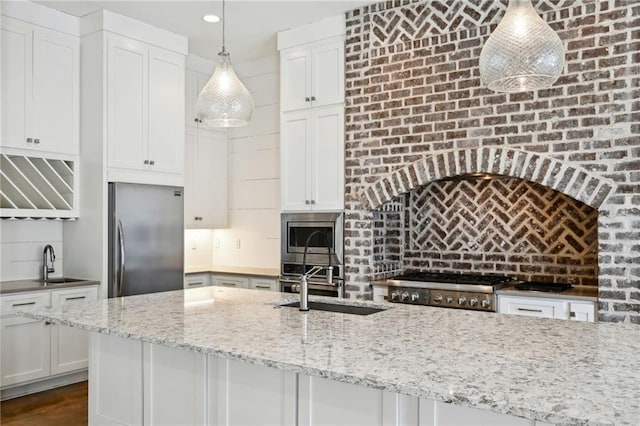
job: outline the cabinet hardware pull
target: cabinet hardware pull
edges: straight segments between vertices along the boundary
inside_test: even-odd
[[[199,121],[199,119],[198,118],[194,118],[194,122],[198,123]]]
[[[71,297],[65,298],[66,301],[71,300],[77,300],[84,299],[87,297],[85,296],[78,296],[76,297]]]
[[[537,309],[533,309],[521,308],[517,308],[518,311],[533,312],[541,313],[544,311]]]
[[[260,285],[256,285],[256,288],[261,289],[269,289],[272,287],[268,286]]]
[[[570,312],[570,317],[572,318],[576,317],[576,313],[574,312]]]
[[[225,286],[234,286],[237,284],[233,283],[223,282],[222,285]]]
[[[34,142],[35,144],[39,144],[40,143],[40,139],[36,138],[35,137]]]
[[[309,97],[305,97],[305,101],[308,102],[310,101],[310,98]]]
[[[45,321],[45,325],[50,325],[53,324],[49,321]]]
[[[155,163],[154,159],[153,161],[152,159],[149,163],[150,165],[154,165]]]
[[[311,101],[315,101],[316,99],[315,95],[314,97],[313,95],[311,98]]]
[[[315,205],[316,203],[316,201],[314,200],[310,200],[310,204]]]
[[[144,160],[144,164],[147,165],[145,164],[149,164],[149,160]]]
[[[25,306],[30,305],[34,305],[37,303],[34,301],[30,302],[20,303],[15,303],[11,305],[14,307]]]
[[[26,139],[27,144],[28,143],[32,143],[33,142],[33,138],[30,138],[30,137]]]
[[[310,201],[309,200],[305,200],[305,204],[308,205],[310,204]]]

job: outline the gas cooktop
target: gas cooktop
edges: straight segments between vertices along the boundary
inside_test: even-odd
[[[512,283],[513,279],[507,276],[471,274],[463,274],[432,272],[414,272],[396,276],[387,280],[389,286],[388,293],[388,300],[392,302],[433,306],[440,306],[463,309],[468,309],[488,311],[495,311],[495,290],[505,287]]]

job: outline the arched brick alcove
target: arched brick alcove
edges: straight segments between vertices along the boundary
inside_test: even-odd
[[[368,210],[373,210],[401,195],[431,182],[451,177],[475,173],[489,173],[523,179],[546,186],[584,203],[597,210],[615,187],[614,182],[577,165],[566,163],[550,157],[531,152],[515,149],[493,147],[487,148],[448,151],[425,156],[421,159],[398,169],[363,188],[360,194],[363,202]]]

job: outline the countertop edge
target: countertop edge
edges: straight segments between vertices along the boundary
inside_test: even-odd
[[[5,281],[8,282],[16,282],[23,281],[26,283],[33,283],[32,287],[19,288],[5,289],[2,284],[6,282],[0,282],[0,295],[5,295],[23,293],[54,290],[65,289],[76,287],[93,286],[99,286],[101,281],[95,280],[87,280],[64,283],[53,284],[45,286],[40,281],[34,280],[17,280],[15,281]]]
[[[189,275],[203,273],[226,274],[232,275],[253,276],[276,278],[280,277],[280,270],[275,268],[265,268],[243,267],[219,266],[196,266],[194,267],[185,267],[185,275]]]
[[[70,326],[88,331],[130,339],[141,342],[155,344],[200,353],[206,355],[212,355],[234,360],[243,361],[255,365],[273,368],[280,370],[293,372],[355,385],[362,386],[422,398],[430,399],[472,408],[483,409],[502,414],[522,417],[532,420],[551,422],[558,426],[567,425],[584,424],[585,419],[543,412],[522,407],[512,406],[504,402],[489,401],[485,396],[480,396],[476,403],[464,395],[457,396],[445,391],[440,392],[436,391],[426,390],[417,386],[401,385],[373,377],[364,377],[318,368],[306,367],[293,363],[288,363],[244,354],[233,351],[202,347],[139,335],[103,328],[85,326],[79,323],[51,318],[45,315],[34,314],[24,311],[19,315],[38,320],[47,320],[54,324]]]

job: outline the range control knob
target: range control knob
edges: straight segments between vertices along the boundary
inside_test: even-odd
[[[450,304],[453,303],[453,297],[449,296],[446,298],[446,302]]]
[[[478,303],[478,299],[476,297],[472,297],[469,301],[469,305],[472,306],[476,306]]]
[[[391,300],[393,301],[397,301],[399,297],[399,296],[398,292],[395,292],[395,291],[391,293]]]
[[[418,300],[419,300],[420,296],[419,297],[419,293],[415,292],[411,294],[411,301],[414,302]]]
[[[409,293],[405,291],[401,295],[401,300],[403,301],[407,301],[409,297]]]
[[[463,305],[466,303],[466,297],[459,297],[458,300],[458,305],[462,306]]]
[[[482,308],[489,308],[491,303],[489,299],[483,299],[481,303]]]
[[[440,294],[436,294],[435,296],[434,294],[432,301],[436,304],[440,304],[443,300],[443,296]]]

